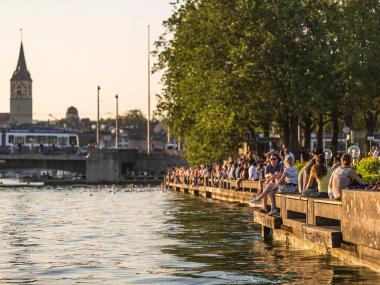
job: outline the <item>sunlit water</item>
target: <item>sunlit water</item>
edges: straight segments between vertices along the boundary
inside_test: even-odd
[[[250,209],[227,203],[195,198],[172,192],[163,192],[158,189],[131,191],[121,190],[114,194],[103,188],[77,188],[53,189],[0,189],[0,284],[189,284],[380,284],[380,275],[363,267],[348,266],[332,258],[318,255],[312,252],[292,249],[279,242],[266,243],[261,240],[259,227],[251,223],[252,213]]]

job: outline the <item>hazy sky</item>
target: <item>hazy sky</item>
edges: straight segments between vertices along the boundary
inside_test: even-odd
[[[119,95],[119,113],[138,108],[146,114],[147,104],[147,24],[151,25],[151,41],[156,40],[163,31],[162,21],[170,16],[172,9],[168,0],[0,0],[0,33],[1,37],[0,54],[0,112],[9,112],[10,79],[16,67],[20,44],[20,34],[19,29],[23,28],[23,41],[27,65],[33,80],[33,111],[35,119],[47,119],[49,114],[59,118],[64,116],[68,107],[72,105],[78,108],[80,117],[96,118],[96,95],[97,85],[101,85],[101,117],[107,117],[115,115],[115,94]],[[160,76],[155,74],[152,78],[152,104],[156,103],[154,94],[160,90]]]

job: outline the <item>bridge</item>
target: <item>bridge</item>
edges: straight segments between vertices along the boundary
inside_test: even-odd
[[[161,153],[150,155],[141,153],[136,149],[92,149],[86,156],[75,154],[0,154],[0,170],[25,169],[63,170],[86,177],[86,183],[121,183],[128,181],[127,172],[132,170],[136,173],[147,171],[150,175],[158,177],[162,175],[170,165],[176,165],[183,163],[179,157]]]
[[[7,154],[0,154],[0,169],[49,169],[62,170],[74,172],[84,175],[86,174],[86,170],[87,158],[83,156],[75,155],[55,155],[33,154],[19,154],[15,155]]]

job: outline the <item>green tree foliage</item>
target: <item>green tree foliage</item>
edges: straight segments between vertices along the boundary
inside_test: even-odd
[[[155,44],[158,63],[154,69],[164,71],[163,79],[164,89],[158,98],[158,112],[174,135],[185,143],[187,157],[192,164],[220,159],[235,152],[247,133],[275,128],[280,132],[282,140],[296,154],[298,149],[297,124],[304,122],[305,133],[310,135],[313,121],[318,127],[320,138],[324,124],[331,118],[336,144],[340,121],[348,122],[357,111],[363,112],[366,121],[369,116],[376,123],[380,104],[369,104],[378,100],[379,60],[379,1],[289,0],[177,0],[173,5],[173,14],[164,24],[166,31]]]
[[[124,128],[128,129],[128,133],[130,138],[135,139],[145,139],[146,137],[147,124],[147,120],[146,118],[141,111],[142,110],[131,110],[120,116],[120,123]]]

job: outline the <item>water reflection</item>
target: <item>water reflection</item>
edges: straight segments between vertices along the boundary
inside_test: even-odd
[[[259,228],[251,223],[251,211],[232,204],[194,198],[175,193],[143,189],[132,191],[120,188],[115,195],[103,187],[89,188],[29,190],[1,190],[0,215],[2,219],[0,223],[0,283],[11,284],[71,284],[75,283],[90,284],[348,284],[374,284],[380,281],[379,275],[365,268],[345,265],[334,259],[304,251],[287,248],[283,243],[265,243],[261,241]]]

